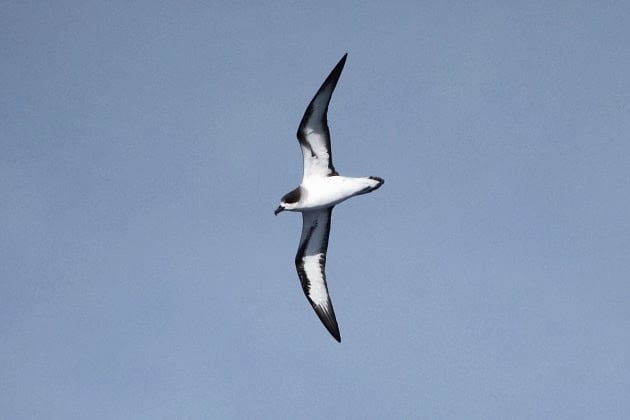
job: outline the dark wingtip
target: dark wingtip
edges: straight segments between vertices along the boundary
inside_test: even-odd
[[[325,87],[331,84],[333,85],[333,89],[335,88],[337,83],[345,64],[347,57],[347,53],[342,56],[342,57],[330,73],[320,88],[318,92],[322,91]]]
[[[329,332],[337,342],[341,343],[341,338],[340,333],[336,320],[334,320],[334,324],[332,325],[325,323],[324,324]]]
[[[337,69],[340,74],[344,66],[347,58],[348,53],[345,53],[339,61],[331,73],[334,73]]]
[[[298,127],[297,136],[302,144],[304,140],[302,138],[303,134],[303,130],[313,111],[314,103],[320,94],[330,87],[330,91],[326,99],[325,107],[323,111],[323,125],[327,127],[326,116],[329,103],[342,71],[344,67],[347,56],[346,52],[326,78],[309,104]]]
[[[341,338],[339,329],[335,315],[334,310],[329,302],[330,311],[326,310],[323,308],[317,307],[317,305],[312,305],[316,313],[330,334],[334,337],[337,342],[341,342]]]

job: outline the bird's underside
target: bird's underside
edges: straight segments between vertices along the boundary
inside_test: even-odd
[[[365,194],[378,188],[384,183],[383,179],[376,177],[367,177],[353,178],[340,176],[333,166],[330,139],[330,133],[327,121],[327,112],[331,97],[345,64],[347,54],[345,54],[326,79],[308,106],[300,123],[297,134],[303,157],[304,172],[301,185],[284,196],[275,214],[285,210],[302,212],[303,226],[298,249],[295,258],[296,269],[305,295],[319,318],[330,333],[337,341],[341,341],[339,329],[327,287],[325,268],[328,243],[330,231],[332,210],[335,205],[353,196]]]

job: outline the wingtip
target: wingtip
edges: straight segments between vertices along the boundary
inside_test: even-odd
[[[345,63],[347,58],[347,53],[342,56],[342,57],[339,61],[335,66],[324,83],[322,87],[332,82],[333,86],[333,90],[335,87],[343,69],[345,67]]]
[[[339,329],[337,324],[335,321],[334,325],[328,326],[330,325],[326,324],[325,325],[328,331],[337,342],[341,343],[341,337]]]
[[[337,342],[341,342],[341,337],[334,310],[329,302],[329,309],[325,309],[317,306],[318,305],[312,305],[316,313],[327,330],[333,337]]]
[[[345,65],[345,62],[347,58],[348,54],[347,51],[341,58],[338,63],[337,66],[341,66]]]

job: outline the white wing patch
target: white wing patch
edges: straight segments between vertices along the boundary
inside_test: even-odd
[[[321,307],[323,307],[327,305],[329,301],[328,293],[324,278],[324,268],[321,263],[324,258],[325,260],[325,254],[321,253],[303,257],[303,266],[306,276],[309,280],[308,291],[308,298],[315,304]]]
[[[310,126],[305,128],[303,136],[306,142],[300,142],[303,158],[303,180],[314,176],[325,177],[336,173],[332,164],[332,160],[331,153],[329,149],[330,141],[330,135],[327,126],[323,132],[322,127],[312,127]]]

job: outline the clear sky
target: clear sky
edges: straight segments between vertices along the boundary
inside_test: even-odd
[[[371,2],[48,2],[4,1],[0,6],[0,413],[2,419],[313,418],[630,418],[630,6],[621,2],[391,2],[379,7]],[[379,191],[347,201],[334,211],[328,259],[328,282],[344,341],[339,345],[327,333],[303,296],[293,263],[302,217],[289,213],[272,216],[280,197],[299,183],[303,165],[295,133],[307,103],[344,52],[350,53],[329,111],[336,169],[347,175],[377,175],[387,180]]]

